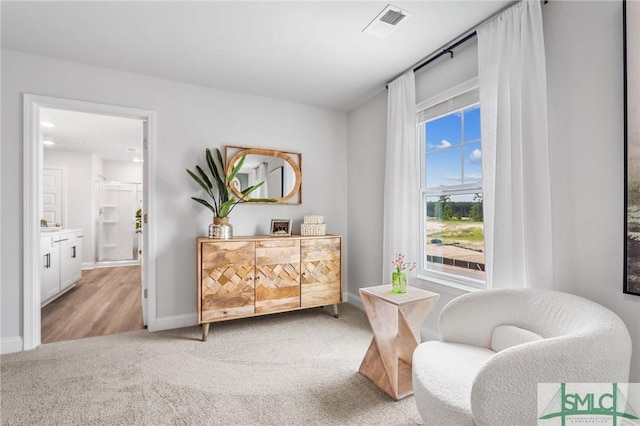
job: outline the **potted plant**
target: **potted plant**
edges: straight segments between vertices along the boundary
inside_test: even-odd
[[[246,198],[265,182],[260,182],[241,191],[243,198],[236,198],[230,190],[230,184],[243,166],[246,156],[242,156],[241,158],[233,168],[230,174],[226,176],[224,164],[220,150],[216,147],[217,161],[213,157],[211,150],[207,148],[205,154],[207,164],[211,177],[198,165],[196,165],[196,172],[186,169],[187,173],[202,187],[211,200],[211,202],[201,198],[190,197],[195,201],[203,205],[212,211],[213,215],[213,223],[209,229],[209,238],[231,238],[232,234],[232,229],[229,223],[228,216],[231,212],[238,204],[248,202],[272,202],[272,199],[258,198]]]
[[[136,213],[135,214],[135,233],[138,234],[142,232],[142,216],[141,209],[137,209]]]

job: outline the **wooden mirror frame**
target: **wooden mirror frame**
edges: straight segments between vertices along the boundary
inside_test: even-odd
[[[299,153],[267,149],[235,146],[225,146],[226,170],[226,175],[229,176],[233,169],[233,165],[244,155],[257,155],[281,158],[287,162],[293,169],[295,176],[295,183],[293,189],[287,194],[280,198],[277,198],[275,204],[294,204],[298,205],[302,203],[302,175],[301,171],[302,163],[302,155]],[[231,191],[239,198],[249,199],[252,197],[243,197],[242,193],[234,186],[230,185]],[[297,157],[297,163],[292,157]],[[297,195],[297,200],[292,199]]]

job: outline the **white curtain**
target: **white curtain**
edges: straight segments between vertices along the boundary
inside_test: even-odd
[[[419,238],[419,149],[416,140],[415,99],[415,79],[413,70],[409,70],[388,85],[387,138],[384,189],[383,271],[383,283],[391,283],[391,274],[394,268],[391,263],[397,252],[404,253],[406,262],[419,262],[418,242]]]
[[[477,29],[480,99],[482,115],[482,154],[487,282],[489,288],[553,288],[551,197],[548,144],[546,66],[540,1],[523,1]]]

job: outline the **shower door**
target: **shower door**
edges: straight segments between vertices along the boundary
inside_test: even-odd
[[[134,255],[135,225],[135,207],[136,185],[125,183],[98,183],[98,261],[109,261],[132,260],[138,257]]]

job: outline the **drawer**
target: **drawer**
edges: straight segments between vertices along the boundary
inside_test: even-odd
[[[61,233],[54,236],[53,235],[53,239],[52,243],[55,245],[67,244],[74,243],[77,239],[77,233],[75,232],[72,232],[68,233]]]

